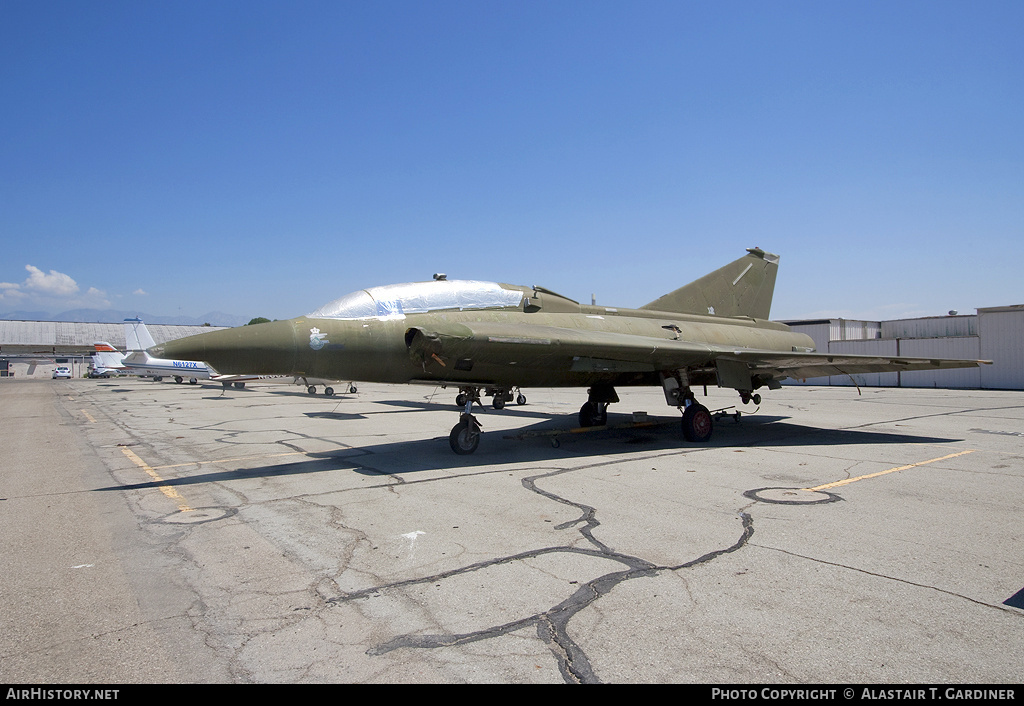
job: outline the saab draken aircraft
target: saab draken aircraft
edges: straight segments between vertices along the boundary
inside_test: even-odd
[[[695,399],[694,387],[713,385],[737,390],[742,402],[760,404],[759,388],[778,389],[784,379],[873,372],[972,367],[989,361],[828,354],[815,352],[812,338],[768,319],[780,258],[755,247],[741,258],[636,310],[583,304],[541,287],[454,280],[436,274],[433,281],[375,287],[354,292],[298,318],[198,334],[149,349],[153,355],[208,363],[220,372],[288,375],[387,383],[432,383],[459,388],[460,418],[448,437],[453,451],[463,455],[477,450],[482,427],[471,411],[482,391],[493,396],[497,407],[512,399],[513,391],[526,387],[581,387],[589,391],[578,416],[580,427],[605,426],[608,405],[618,401],[616,386],[659,386],[668,404],[681,410],[683,438],[699,443],[711,439],[714,415]]]

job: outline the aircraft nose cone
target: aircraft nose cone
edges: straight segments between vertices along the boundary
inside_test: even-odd
[[[203,361],[211,365],[219,374],[289,374],[293,372],[296,356],[295,334],[293,320],[286,320],[238,327],[205,333],[167,342],[162,347],[162,357],[173,359]]]

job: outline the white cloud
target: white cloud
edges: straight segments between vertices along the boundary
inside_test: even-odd
[[[0,302],[19,302],[26,297],[26,294],[20,290],[20,285],[12,283],[0,282]]]
[[[0,301],[8,306],[16,304],[20,307],[33,307],[57,310],[72,308],[108,308],[110,304],[107,293],[95,287],[90,287],[83,293],[76,281],[68,275],[50,269],[48,273],[32,265],[25,265],[28,276],[22,284],[0,282]]]
[[[94,287],[90,287],[82,301],[83,305],[89,308],[105,308],[110,306],[110,302],[105,291],[98,289]]]
[[[147,296],[148,292],[144,291],[143,289],[139,288],[133,292],[134,295]]]
[[[50,270],[48,274],[44,274],[41,270],[31,265],[26,265],[25,269],[30,273],[24,284],[25,288],[38,292],[45,296],[71,296],[79,291],[79,287],[75,280],[65,274]]]

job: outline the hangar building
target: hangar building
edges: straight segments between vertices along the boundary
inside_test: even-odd
[[[84,377],[87,373],[95,342],[106,342],[123,352],[126,345],[123,323],[90,323],[0,320],[0,377],[50,377],[56,365],[70,365],[73,377]],[[225,328],[208,326],[147,324],[147,327],[157,344],[195,334]]]
[[[837,319],[786,321],[793,329],[811,336],[819,352],[889,356],[925,357],[992,360],[992,365],[964,369],[843,375],[807,379],[803,381],[787,380],[785,384],[830,385],[856,385],[864,387],[921,387],[983,389],[1024,389],[1024,305],[978,308],[976,315],[956,315],[884,321],[864,321]]]

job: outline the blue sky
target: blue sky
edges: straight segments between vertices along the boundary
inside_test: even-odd
[[[782,256],[772,318],[900,318],[1024,302],[1017,256],[1024,235],[1024,2],[1013,1],[697,2],[511,1],[149,2],[0,0],[0,312],[93,307],[195,317],[216,310],[247,317],[291,318],[359,287],[431,278],[432,273],[544,286],[581,301],[630,307],[644,304],[758,246]]]

